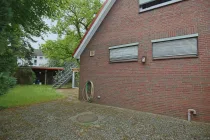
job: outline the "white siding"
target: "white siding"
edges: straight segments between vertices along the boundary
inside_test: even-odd
[[[48,64],[48,59],[43,56],[37,56],[37,58],[32,58],[32,60],[33,66],[43,66],[47,64]],[[34,60],[37,60],[37,64],[36,65],[34,64]],[[42,57],[42,59],[39,58]]]

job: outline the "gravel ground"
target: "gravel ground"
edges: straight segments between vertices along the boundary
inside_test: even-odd
[[[63,92],[68,98],[60,100],[23,107],[0,110],[0,140],[9,139],[16,139],[20,140],[37,139],[46,140],[44,139],[55,140],[119,140],[210,140],[210,124],[191,122],[164,116],[130,110],[87,103],[77,101],[77,90],[68,89],[70,90],[59,90],[59,92]],[[97,116],[97,121],[90,123],[81,123],[77,121],[76,117],[85,114],[92,114]]]

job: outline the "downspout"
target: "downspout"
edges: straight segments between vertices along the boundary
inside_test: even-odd
[[[192,109],[188,109],[188,121],[191,121],[191,113],[194,115],[196,115],[196,110]]]

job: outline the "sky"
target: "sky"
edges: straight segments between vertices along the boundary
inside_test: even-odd
[[[43,36],[44,40],[40,37],[33,37],[34,40],[38,42],[35,43],[31,42],[32,47],[36,49],[39,49],[40,45],[45,43],[45,41],[50,40],[56,40],[58,36],[57,34],[47,33],[49,34],[47,34]],[[43,20],[45,21],[47,25],[51,26],[56,25],[56,23],[51,21],[52,20],[46,19]]]
[[[38,42],[35,43],[31,42],[32,47],[35,49],[39,49],[40,45],[45,43],[45,41],[50,40],[57,40],[58,36],[57,34],[47,33],[49,34],[47,34],[43,36],[44,40],[40,37],[33,37],[34,40]],[[52,21],[48,19],[44,19],[44,20],[46,23],[47,24],[50,26],[52,26],[56,25],[56,22],[52,22]],[[101,2],[105,2],[105,0],[101,0]]]

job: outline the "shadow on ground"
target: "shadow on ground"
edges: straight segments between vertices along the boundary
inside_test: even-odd
[[[0,111],[6,109],[6,107],[0,106]]]
[[[63,90],[58,91],[63,93],[68,97],[65,99],[44,103],[38,104],[30,106],[11,109],[5,109],[0,111],[0,140],[9,139],[21,139],[19,140],[37,139],[62,140],[60,139],[73,140],[210,140],[210,124],[191,122],[164,116],[117,108],[81,102],[77,101],[77,89]]]

